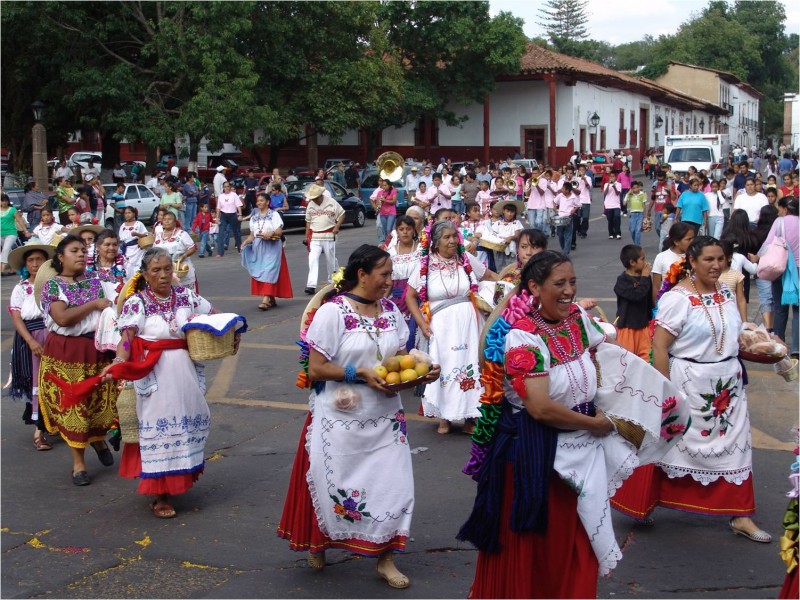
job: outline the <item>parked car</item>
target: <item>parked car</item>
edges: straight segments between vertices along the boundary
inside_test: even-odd
[[[354,161],[354,159],[348,158],[330,158],[325,161],[323,167],[326,173],[330,173],[334,169],[335,169],[340,162],[344,164],[346,169],[350,163]]]
[[[140,221],[154,223],[157,216],[157,210],[161,200],[148,188],[142,184],[125,183],[125,199],[126,207],[131,206],[137,208]],[[105,212],[103,225],[114,230],[114,210],[108,203]],[[104,184],[106,198],[110,198],[116,191],[116,184]]]
[[[536,159],[513,159],[511,162],[512,166],[524,166],[529,174],[533,168],[539,168],[539,165]]]
[[[374,167],[368,167],[361,172],[361,186],[360,190],[361,200],[367,214],[372,218],[376,216],[370,200],[371,195],[378,186],[378,170]],[[405,186],[405,179],[411,168],[406,165],[403,177],[400,181],[393,182],[393,186],[397,191],[398,196],[397,203],[397,214],[404,214],[408,206],[408,197]]]
[[[176,154],[162,154],[160,160],[155,164],[155,168],[161,170],[166,171],[168,167],[168,163],[169,159],[173,160],[176,165],[178,160],[178,159]]]
[[[22,205],[25,194],[24,188],[3,188],[3,192],[9,196],[11,206],[15,207],[19,211],[21,212]],[[57,202],[55,192],[45,192],[45,196],[47,197],[50,208],[57,214]],[[23,213],[23,218],[27,224],[28,221],[27,214]]]
[[[67,162],[68,166],[74,170],[78,167],[83,170],[87,168],[89,159],[93,161],[95,166],[99,169],[102,163],[102,152],[95,152],[79,151],[81,152],[76,152],[71,155]]]
[[[587,172],[591,170],[595,187],[599,187],[602,177],[605,172],[605,167],[610,166],[606,154],[599,154],[591,156],[591,163],[586,160],[582,161],[587,167]]]
[[[280,213],[286,227],[305,226],[305,215],[308,202],[305,197],[305,192],[314,182],[308,182],[295,181],[286,183],[288,193],[287,202],[290,209]],[[332,181],[325,181],[324,185],[333,198],[345,209],[345,222],[350,223],[356,228],[363,227],[366,221],[366,211],[357,197],[348,193],[343,187]]]

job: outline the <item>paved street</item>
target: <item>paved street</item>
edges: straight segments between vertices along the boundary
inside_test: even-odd
[[[33,429],[21,423],[22,405],[2,398],[2,597],[112,598],[119,597],[230,598],[466,598],[476,561],[476,550],[454,539],[474,499],[474,483],[460,471],[468,456],[469,438],[456,429],[448,436],[436,435],[434,423],[416,416],[417,403],[409,391],[404,394],[415,470],[416,504],[409,551],[396,562],[412,581],[408,591],[393,590],[375,575],[375,562],[338,551],[328,552],[329,568],[316,573],[275,534],[308,397],[295,387],[299,317],[305,305],[306,252],[300,230],[287,234],[287,251],[295,298],[264,314],[256,309],[259,300],[249,296],[249,279],[235,251],[222,258],[195,259],[202,294],[223,311],[245,314],[250,326],[238,355],[208,364],[209,400],[214,420],[208,445],[206,471],[189,494],[176,498],[177,519],[157,520],[148,509],[148,499],[136,493],[136,482],[118,477],[115,468],[103,468],[93,455],[87,461],[94,482],[87,488],[71,484],[69,451],[63,442],[55,442],[52,452],[36,452],[31,441]],[[597,594],[604,598],[775,598],[785,574],[777,540],[785,507],[794,426],[798,423],[797,386],[786,383],[766,367],[748,365],[759,524],[774,535],[772,544],[757,544],[731,533],[724,518],[708,518],[658,508],[654,526],[642,528],[617,512],[614,525],[625,557],[611,577],[600,582]],[[588,241],[583,239],[572,256],[579,277],[579,297],[596,297],[612,319],[615,312],[612,286],[621,269],[618,251],[629,238],[623,217],[624,241],[608,240],[597,191]],[[341,264],[358,244],[376,242],[374,219],[363,229],[344,228],[336,245]],[[6,378],[13,329],[5,309],[2,316],[2,381]],[[644,234],[649,261],[656,255],[655,233]],[[2,298],[5,308],[11,291],[11,278],[3,279]]]

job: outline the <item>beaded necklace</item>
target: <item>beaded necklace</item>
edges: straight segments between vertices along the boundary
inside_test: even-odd
[[[434,258],[434,262],[438,267],[439,277],[447,299],[453,298],[457,295],[460,282],[460,273],[458,270],[458,266],[455,258],[451,259],[445,259],[436,255]],[[455,289],[451,292],[447,287],[445,280],[444,273],[446,270],[448,274],[448,278],[452,279],[455,274]]]
[[[588,403],[579,402],[577,391],[583,392],[584,397],[588,397],[589,387],[589,377],[585,366],[579,355],[581,347],[580,340],[575,339],[575,334],[565,321],[560,322],[566,329],[572,350],[572,354],[568,353],[559,340],[557,334],[559,327],[547,323],[538,310],[533,309],[530,314],[536,325],[544,331],[552,342],[554,352],[559,361],[565,368],[569,383],[569,388],[574,402],[581,414],[588,414],[588,406],[582,410],[580,406]],[[580,382],[578,376],[573,372],[571,363],[578,362],[581,372]]]
[[[715,350],[719,356],[723,354],[725,339],[725,326],[724,315],[721,302],[716,303],[719,310],[721,325],[721,333],[719,341],[717,341],[717,335],[715,326],[712,317],[708,308],[704,303],[702,295],[697,289],[694,277],[690,277],[693,292],[698,296],[705,315],[709,323],[711,331],[712,339],[714,343]],[[719,293],[719,287],[716,282],[714,295],[717,296]]]
[[[176,310],[177,296],[174,289],[170,289],[170,294],[168,298],[161,298],[155,294],[149,286],[143,290],[148,302],[153,303],[158,307],[158,312],[168,325],[171,333],[176,334],[179,328],[176,318]]]

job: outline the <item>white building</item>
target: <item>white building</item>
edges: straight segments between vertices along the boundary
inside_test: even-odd
[[[784,119],[782,143],[796,150],[800,147],[800,94],[796,93],[786,93],[784,96]]]
[[[730,142],[749,147],[760,143],[763,134],[759,117],[759,104],[763,94],[731,73],[673,61],[669,63],[668,72],[656,80],[661,84],[713,103],[730,113],[722,117],[721,122],[723,128],[719,133],[729,133]]]

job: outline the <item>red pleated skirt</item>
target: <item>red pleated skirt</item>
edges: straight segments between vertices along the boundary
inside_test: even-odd
[[[202,470],[194,473],[167,475],[156,478],[141,478],[137,490],[141,495],[159,495],[163,494],[174,495],[186,493],[200,477]],[[133,479],[140,477],[142,468],[139,444],[135,443],[125,443],[120,461],[119,473],[120,477]]]
[[[293,466],[290,482],[278,528],[278,536],[289,541],[290,549],[297,551],[321,552],[329,548],[340,548],[364,556],[376,557],[390,551],[401,552],[405,550],[406,536],[396,536],[387,542],[379,544],[357,539],[332,540],[320,531],[308,487],[306,475],[310,467],[309,458],[306,448],[306,436],[312,417],[310,411],[303,426]]]
[[[261,282],[251,278],[251,295],[256,296],[271,296],[277,298],[292,298],[293,294],[288,266],[286,259],[285,253],[281,253],[281,263],[278,280],[274,283],[269,283]]]
[[[611,503],[614,508],[633,518],[645,518],[658,506],[700,514],[739,517],[755,515],[755,502],[752,475],[740,485],[730,483],[721,478],[707,485],[703,485],[688,475],[680,478],[669,478],[662,469],[651,464],[636,469],[611,499]]]
[[[798,585],[798,569],[796,566],[793,571],[785,576],[784,582],[779,594],[778,598],[783,599],[790,599],[797,600],[800,595],[800,591]]]
[[[501,513],[500,552],[494,554],[479,552],[474,581],[468,598],[596,598],[599,564],[577,512],[577,495],[554,473],[551,479],[548,503],[548,526],[546,534],[528,532],[517,533],[509,530],[513,497],[512,465],[508,463],[506,473]]]

